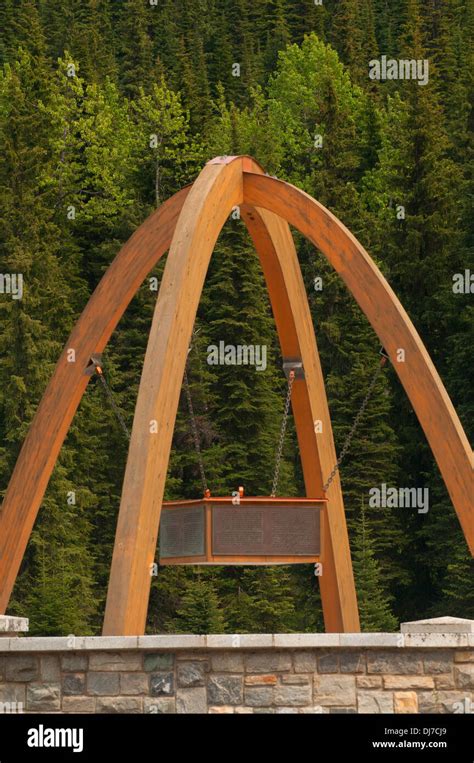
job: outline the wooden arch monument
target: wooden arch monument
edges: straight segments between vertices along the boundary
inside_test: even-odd
[[[150,589],[150,566],[154,560],[170,449],[189,343],[209,261],[219,234],[233,207],[238,205],[259,256],[269,292],[283,356],[301,359],[306,377],[294,382],[292,403],[308,499],[322,497],[323,483],[337,461],[322,371],[305,290],[289,225],[294,226],[326,256],[362,308],[390,358],[423,428],[449,492],[470,549],[474,554],[474,479],[472,450],[445,388],[413,324],[380,271],[350,231],[322,205],[296,187],[268,176],[251,157],[216,157],[206,165],[195,182],[162,204],[133,234],[107,270],[80,317],[60,357],[25,440],[0,509],[0,615],[5,612],[42,499],[64,439],[90,377],[91,357],[102,352],[132,297],[161,256],[169,250],[150,333],[137,400],[120,507],[103,628],[104,635],[139,635],[144,633]],[[320,581],[326,631],[359,632],[358,610],[340,480],[338,474],[327,491],[327,517],[323,524],[324,572]],[[404,348],[406,362],[396,363],[397,349]],[[158,434],[150,434],[150,421],[158,422]],[[322,421],[322,433],[316,435],[313,421]],[[69,362],[71,348],[75,350],[75,362]]]

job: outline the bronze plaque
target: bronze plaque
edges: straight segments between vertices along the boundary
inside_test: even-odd
[[[205,554],[205,521],[204,506],[197,506],[162,510],[160,525],[160,556],[164,558],[172,557],[200,556]]]
[[[320,509],[312,506],[298,505],[244,505],[224,505],[212,507],[212,532],[213,554],[243,556],[247,555],[278,556],[320,556]]]

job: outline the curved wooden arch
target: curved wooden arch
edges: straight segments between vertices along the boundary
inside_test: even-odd
[[[56,365],[55,371],[44,393],[19,455],[0,509],[0,614],[5,613],[37,514],[60,450],[90,378],[85,372],[90,363],[91,355],[102,352],[131,300],[150,271],[169,247],[178,217],[190,187],[186,187],[169,199],[140,226],[122,248],[102,278],[75,326]],[[75,362],[68,362],[68,349],[75,350]]]
[[[393,359],[398,346],[409,350],[407,368],[396,368],[434,452],[470,546],[474,548],[472,516],[472,452],[448,396],[410,320],[380,272],[350,232],[322,206],[294,187],[263,175],[260,167],[246,156],[215,159],[206,166],[192,190],[184,189],[169,200],[136,231],[107,271],[75,327],[39,407],[19,457],[0,512],[0,611],[4,613],[34,521],[58,453],[89,378],[83,374],[91,355],[102,350],[135,291],[173,239],[157,305],[144,367],[153,365],[154,352],[162,361],[159,378],[149,378],[148,392],[142,393],[143,375],[135,417],[115,545],[104,631],[111,633],[143,633],[150,582],[148,563],[153,559],[165,476],[179,391],[167,392],[165,380],[181,380],[193,321],[207,266],[201,263],[208,257],[231,207],[239,203],[260,256],[269,287],[276,293],[272,303],[283,348],[309,343],[296,299],[284,299],[285,279],[290,278],[294,249],[287,225],[277,215],[299,228],[328,258],[349,287]],[[337,479],[330,488],[327,533],[330,543],[329,563],[321,582],[327,630],[358,630],[357,611],[340,485]],[[296,385],[293,404],[308,495],[318,495],[329,464],[334,464],[334,448],[329,417],[325,437],[318,441],[310,432],[315,408],[323,421],[327,404],[317,350],[313,359],[305,356],[305,366],[312,368],[306,385]],[[158,438],[151,438],[146,413],[168,411],[167,404],[172,407]],[[139,483],[131,465],[139,449],[145,456],[145,482]],[[67,348],[76,349],[76,364],[67,363]],[[296,321],[289,331],[282,330],[293,311]],[[292,282],[297,294],[299,266]],[[134,490],[139,490],[146,502],[137,501]],[[161,464],[153,482],[152,465]],[[421,383],[422,393],[417,395],[415,379]],[[430,415],[430,404],[440,420]],[[138,521],[139,536],[132,526]],[[199,255],[192,259],[193,246]],[[178,216],[189,193],[182,215]],[[148,579],[143,585],[144,568]],[[437,440],[445,438],[444,448]],[[166,348],[167,337],[172,349]]]
[[[344,281],[368,319],[388,354],[416,413],[438,465],[456,511],[470,550],[474,556],[474,463],[473,452],[450,398],[422,341],[411,320],[388,283],[366,251],[346,227],[322,205],[307,194],[292,185],[267,176],[246,172],[244,176],[244,200],[250,205],[269,209],[282,216],[314,244],[325,256]],[[398,348],[405,349],[405,362],[397,362]]]
[[[233,207],[242,204],[242,165],[232,157],[207,165],[196,181],[184,205],[174,234],[157,301],[141,378],[124,481],[103,629],[104,635],[144,633],[150,589],[150,568],[154,561],[164,489],[181,385],[189,344],[207,269],[218,236]],[[306,380],[295,382],[292,403],[300,445],[306,490],[308,497],[320,497],[325,475],[329,474],[336,460],[336,454],[324,384],[309,307],[296,253],[288,224],[274,214],[242,206],[242,213],[260,255],[284,356],[302,358],[305,369]],[[323,538],[325,553],[323,574],[320,580],[326,631],[359,631],[359,619],[341,487],[338,475],[328,494],[329,500]],[[321,419],[324,437],[315,434],[314,422]],[[150,434],[152,422],[159,422],[160,427]]]

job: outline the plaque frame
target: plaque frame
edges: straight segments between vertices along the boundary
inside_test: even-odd
[[[159,563],[164,566],[171,565],[276,565],[314,563],[324,563],[324,526],[327,500],[323,499],[301,498],[273,498],[261,497],[241,497],[239,504],[235,503],[236,499],[229,497],[215,497],[190,500],[163,502],[162,512],[179,512],[193,507],[197,508],[202,506],[204,510],[204,554],[176,556],[161,556],[162,543],[160,538],[160,556]],[[213,519],[220,507],[229,508],[238,512],[243,506],[250,508],[259,508],[265,512],[279,507],[289,513],[294,509],[305,509],[317,511],[319,522],[319,553],[299,553],[296,548],[293,553],[243,553],[241,549],[237,552],[215,553],[215,523]]]

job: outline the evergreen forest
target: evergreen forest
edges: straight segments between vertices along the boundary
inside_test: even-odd
[[[455,289],[456,275],[474,269],[472,219],[472,125],[474,4],[469,0],[25,0],[1,0],[0,19],[2,169],[0,187],[2,217],[0,273],[22,273],[24,286],[21,300],[0,292],[0,492],[3,496],[33,416],[71,330],[100,279],[125,241],[157,206],[196,177],[206,162],[218,155],[250,154],[271,174],[295,184],[322,203],[348,227],[374,259],[412,319],[446,387],[471,443],[474,435],[473,394],[474,288]],[[378,376],[373,395],[340,470],[363,631],[393,631],[402,621],[447,615],[474,618],[474,567],[460,525],[428,443],[392,366]],[[243,484],[247,495],[269,495],[287,387],[275,326],[258,259],[239,214],[230,215],[209,266],[186,370],[207,480],[214,495],[228,495]],[[30,635],[100,634],[129,442],[98,376],[90,381],[58,459],[30,539],[8,612],[30,618]],[[318,580],[311,565],[255,567],[159,567],[153,576],[147,626],[148,633],[314,632],[324,630]],[[366,317],[323,255],[295,231],[295,240],[317,336],[338,454],[378,365],[380,344]],[[134,298],[104,351],[103,372],[126,426],[130,430],[157,292],[165,262],[164,257]],[[197,498],[203,491],[185,392],[183,387],[173,441],[165,499]],[[429,510],[371,506],[370,489],[382,485],[429,488]],[[369,61],[381,58],[429,60],[429,81],[369,78]],[[290,415],[283,451],[279,495],[305,495],[294,423]],[[208,364],[207,347],[220,344],[266,346],[268,367]]]

